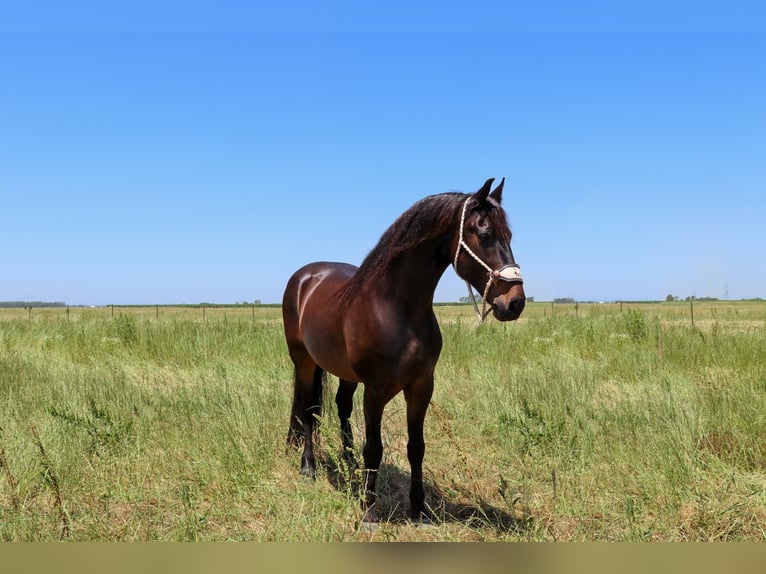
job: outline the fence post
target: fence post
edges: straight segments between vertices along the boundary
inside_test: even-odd
[[[693,328],[694,326],[694,305],[693,307],[694,296],[690,297],[690,304],[691,318],[691,322]]]

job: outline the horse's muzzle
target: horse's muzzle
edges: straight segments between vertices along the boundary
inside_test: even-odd
[[[525,306],[526,297],[522,296],[518,296],[507,299],[500,297],[496,298],[492,305],[493,314],[498,321],[512,321],[519,318]]]

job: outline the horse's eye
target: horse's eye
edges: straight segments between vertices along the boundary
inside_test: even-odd
[[[482,245],[486,245],[490,243],[492,239],[492,234],[488,232],[482,232],[484,233],[479,233],[478,236],[479,241]]]

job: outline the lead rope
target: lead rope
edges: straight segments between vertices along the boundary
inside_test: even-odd
[[[469,296],[471,300],[478,320],[480,324],[484,322],[491,309],[486,309],[487,305],[487,297],[489,290],[494,283],[494,271],[479,257],[472,251],[463,238],[463,233],[466,209],[471,197],[469,197],[464,203],[462,207],[459,230],[459,240],[455,255],[453,262],[453,267],[457,275],[460,277],[457,267],[457,262],[461,247],[476,261],[487,270],[489,275],[482,298],[483,303],[481,312],[479,310],[473,290],[469,281],[464,279],[467,287]]]

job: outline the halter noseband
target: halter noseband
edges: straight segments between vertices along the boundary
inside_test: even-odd
[[[499,280],[514,283],[523,283],[520,267],[516,264],[508,264],[496,270],[492,269],[489,265],[473,252],[464,240],[464,225],[467,208],[469,201],[473,198],[469,197],[464,203],[461,212],[459,232],[459,239],[453,262],[453,267],[457,275],[462,278],[457,268],[458,257],[462,248],[478,263],[488,272],[489,276],[482,297],[483,305],[480,313],[470,282],[464,279],[468,288],[468,292],[478,319],[481,324],[484,321],[491,309],[486,309],[487,305],[487,296],[490,288]]]

